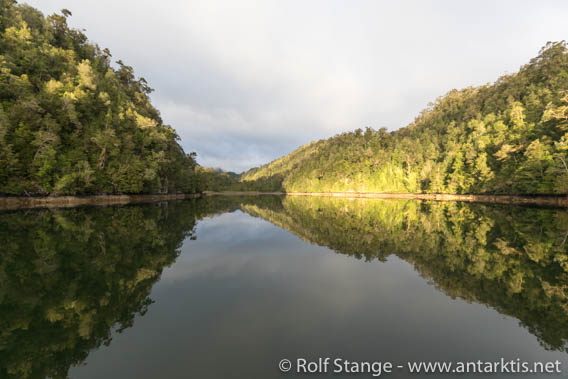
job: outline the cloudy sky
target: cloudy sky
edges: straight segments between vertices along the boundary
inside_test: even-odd
[[[185,151],[197,151],[199,164],[239,172],[267,162],[309,142],[361,127],[397,129],[409,123],[430,101],[452,89],[492,82],[502,74],[515,72],[532,58],[546,42],[568,39],[568,1],[438,1],[281,0],[275,1],[215,0],[26,0],[47,15],[65,8],[72,11],[71,26],[84,29],[91,40],[111,50],[113,57],[133,66],[137,75],[145,77],[155,90],[152,97],[164,120],[179,132]]]

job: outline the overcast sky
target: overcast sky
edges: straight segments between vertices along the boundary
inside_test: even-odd
[[[239,172],[267,162],[311,141],[367,126],[395,130],[408,124],[430,101],[452,89],[492,82],[501,75],[514,72],[536,55],[545,42],[568,39],[568,1],[382,1],[280,0],[276,1],[104,0],[27,0],[46,15],[66,8],[72,11],[71,26],[85,30],[90,40],[110,49],[113,57],[133,66],[137,75],[145,77],[155,90],[151,97],[166,123],[171,125],[180,133],[184,150],[197,152],[199,164]]]

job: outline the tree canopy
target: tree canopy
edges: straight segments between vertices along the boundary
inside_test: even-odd
[[[149,95],[152,91],[145,79],[136,77],[133,68],[118,60],[113,68],[110,51],[90,42],[82,32],[69,27],[67,21],[72,13],[68,10],[46,17],[32,7],[7,0],[0,3],[0,194],[62,194],[196,192],[199,186],[195,173],[195,155],[185,153],[178,142],[179,138],[173,128],[163,124],[158,111],[150,102]]]

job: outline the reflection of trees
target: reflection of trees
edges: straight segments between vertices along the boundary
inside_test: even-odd
[[[356,200],[304,197],[287,197],[283,202],[284,211],[255,205],[244,205],[243,209],[252,215],[262,217],[312,243],[329,247],[335,251],[360,258],[385,260],[392,253],[411,263],[424,277],[431,278],[437,287],[450,296],[486,304],[505,314],[515,317],[549,349],[565,349],[568,342],[568,262],[566,234],[568,230],[568,214],[559,210],[458,203],[441,203],[409,201]]]
[[[471,204],[400,201],[358,200],[300,197],[257,196],[253,197],[208,197],[204,199],[132,206],[0,213],[0,376],[23,378],[65,377],[70,366],[82,362],[91,350],[110,342],[112,327],[123,329],[132,326],[136,314],[143,314],[151,303],[149,294],[164,268],[174,262],[184,239],[192,238],[196,219],[240,209],[254,216],[259,216],[309,241],[361,259],[386,259],[392,253],[413,264],[424,277],[429,278],[448,295],[486,304],[505,314],[515,317],[549,349],[564,349],[568,340],[568,269],[567,246],[568,214],[557,210]]]
[[[144,314],[151,301],[148,296],[153,285],[159,278],[163,268],[173,263],[185,238],[190,236],[195,223],[195,200],[168,205],[164,204],[102,208],[84,208],[67,210],[22,212],[0,214],[0,240],[3,252],[0,258],[0,374],[20,378],[66,377],[69,367],[84,360],[90,350],[110,342],[112,326],[122,329],[132,326],[136,313]]]
[[[91,350],[110,342],[113,326],[120,331],[133,325],[136,314],[144,314],[152,302],[149,296],[152,286],[159,280],[162,269],[174,263],[184,238],[194,238],[193,229],[197,220],[204,217],[237,210],[244,199],[239,197],[221,197],[196,200],[166,202],[153,204],[101,208],[91,207],[57,210],[42,210],[0,213],[0,243],[2,250],[0,257],[0,377],[29,378],[66,377],[70,367],[83,361]],[[267,207],[281,208],[280,199],[273,197],[259,197],[247,201]]]

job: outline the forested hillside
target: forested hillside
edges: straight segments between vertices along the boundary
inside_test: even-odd
[[[237,176],[197,167],[194,155],[185,153],[179,144],[176,131],[162,122],[159,112],[149,103],[151,89],[143,78],[136,78],[132,69],[119,60],[112,66],[110,52],[90,42],[83,33],[68,26],[69,11],[46,17],[32,7],[7,0],[0,2],[0,194],[17,195],[195,192],[204,188],[214,190],[251,190],[301,192],[366,192],[540,194],[568,194],[568,49],[565,42],[548,43],[539,54],[517,73],[501,77],[493,84],[451,91],[434,102],[409,125],[396,131],[360,129],[306,145],[286,156]]]
[[[90,42],[83,33],[68,26],[67,19],[72,13],[63,9],[62,14],[46,17],[30,6],[17,4],[11,0],[1,0],[0,5],[0,194],[61,194],[195,192],[199,190],[196,178],[194,154],[185,154],[178,141],[178,136],[170,126],[164,125],[157,110],[151,105],[148,94],[152,91],[143,78],[136,78],[132,69],[119,60],[116,67],[111,66],[111,53]]]
[[[242,175],[242,182],[252,184],[261,179],[272,189],[279,187],[288,192],[330,192],[353,191],[367,192],[537,194],[568,194],[568,50],[565,41],[546,45],[538,55],[516,73],[499,78],[494,84],[455,90],[438,99],[419,115],[413,123],[392,133],[386,130],[360,129],[306,145],[287,155],[259,168],[252,169]]]

